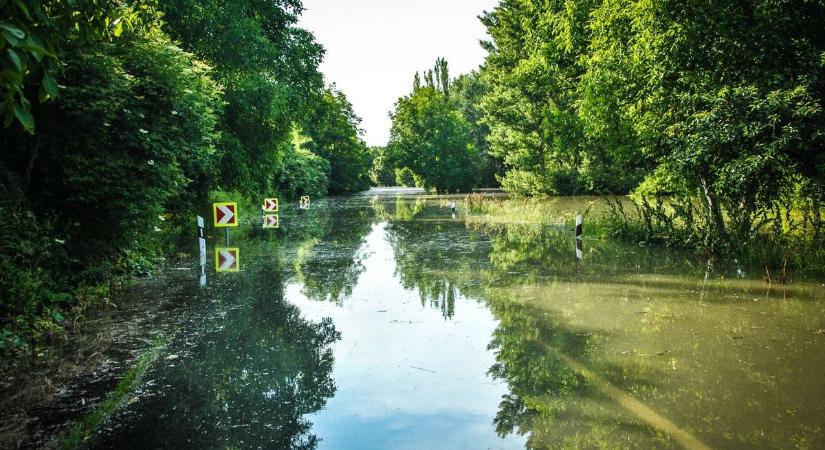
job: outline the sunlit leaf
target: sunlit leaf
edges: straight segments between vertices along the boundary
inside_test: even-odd
[[[19,39],[23,39],[26,37],[26,33],[18,27],[12,24],[7,23],[3,21],[0,25],[0,29],[7,31]]]

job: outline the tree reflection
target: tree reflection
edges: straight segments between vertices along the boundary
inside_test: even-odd
[[[213,281],[204,300],[216,299],[184,323],[169,351],[178,352],[147,374],[151,379],[141,401],[121,412],[117,427],[97,437],[95,448],[315,448],[318,440],[310,431],[312,425],[305,416],[322,408],[336,390],[332,377],[333,357],[330,345],[340,337],[330,320],[314,323],[302,319],[298,308],[284,301],[284,270],[277,261],[258,259],[238,274],[222,274]]]
[[[390,220],[387,226],[387,240],[393,249],[397,268],[396,273],[402,285],[407,289],[414,289],[418,291],[422,305],[428,305],[440,310],[444,318],[452,318],[455,313],[455,302],[457,297],[471,289],[474,283],[474,276],[482,265],[486,265],[489,244],[482,236],[467,230],[463,223],[447,219],[443,209],[434,205],[428,206],[419,201],[413,206],[399,206],[411,202],[398,200],[395,204],[394,211],[403,211],[402,220],[394,220],[393,209],[385,209],[378,215]],[[411,208],[418,211],[412,216],[407,215]],[[410,220],[416,217],[420,220]]]
[[[334,209],[312,210],[312,232],[303,236],[295,258],[294,268],[299,281],[304,285],[304,293],[309,299],[340,303],[350,295],[364,269],[362,261],[366,256],[358,252],[371,228],[374,215],[373,208],[338,207]]]
[[[502,398],[494,423],[497,433],[502,437],[515,433],[528,436],[527,448],[667,446],[655,429],[626,411],[577,369],[570,361],[583,361],[623,388],[646,385],[651,374],[632,366],[613,367],[588,358],[599,342],[599,330],[578,329],[546,309],[538,310],[527,300],[512,297],[511,287],[535,286],[588,280],[628,282],[628,274],[655,271],[656,264],[668,264],[657,254],[635,249],[629,259],[627,247],[607,242],[590,245],[583,264],[576,261],[574,236],[557,228],[515,224],[469,226],[448,220],[432,220],[444,215],[435,208],[424,208],[414,221],[390,221],[388,228],[388,239],[394,250],[399,278],[405,287],[418,290],[423,302],[441,308],[447,318],[453,316],[455,299],[460,295],[486,302],[499,323],[489,347],[496,355],[496,363],[488,370],[491,376],[507,384],[510,392]],[[619,436],[626,440],[620,443],[614,442]]]

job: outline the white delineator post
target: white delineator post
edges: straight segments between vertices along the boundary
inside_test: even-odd
[[[197,220],[198,232],[198,238],[200,262],[200,268],[201,270],[199,283],[201,287],[205,287],[206,283],[205,264],[206,266],[206,254],[205,227],[205,223],[204,218],[200,216],[196,216]]]
[[[582,241],[583,227],[583,216],[579,214],[575,219],[576,246],[576,256],[580,261],[583,257]]]

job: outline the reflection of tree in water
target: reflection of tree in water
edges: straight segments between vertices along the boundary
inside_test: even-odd
[[[461,222],[441,221],[400,221],[389,223],[387,227],[387,239],[393,249],[397,266],[396,273],[402,285],[407,289],[418,289],[422,305],[429,305],[440,310],[445,318],[451,318],[455,311],[455,300],[460,294],[472,289],[473,279],[480,265],[485,265],[489,249],[486,240],[479,241],[477,235],[469,232]]]
[[[283,271],[277,262],[268,261],[264,264],[245,265],[241,274],[222,274],[210,286],[209,298],[217,298],[217,303],[204,305],[201,317],[191,317],[170,346],[170,351],[180,353],[180,357],[157,365],[147,376],[152,378],[144,398],[119,414],[118,427],[98,437],[96,446],[104,448],[315,448],[318,440],[310,431],[312,424],[304,417],[321,409],[336,390],[332,377],[333,355],[329,346],[340,337],[330,320],[313,323],[302,319],[298,308],[283,300]]]
[[[382,201],[375,199],[372,204],[376,217],[389,222],[406,221],[414,220],[419,214],[423,212],[427,204],[426,200],[418,197],[414,198],[405,198],[398,197],[393,202]]]
[[[573,235],[554,228],[514,225],[468,229],[460,222],[419,220],[391,222],[388,226],[388,240],[394,250],[399,278],[405,287],[418,289],[424,302],[429,302],[450,316],[457,295],[485,300],[499,323],[490,346],[496,353],[496,363],[489,371],[490,375],[507,383],[511,392],[502,398],[494,424],[498,433],[503,437],[512,433],[528,434],[528,448],[573,448],[655,446],[668,446],[649,426],[630,415],[569,365],[568,359],[588,361],[588,356],[597,343],[599,334],[590,330],[572,328],[562,319],[509,296],[508,286],[535,285],[540,279],[577,281],[581,278],[623,275],[640,269],[626,264],[627,256],[621,249],[603,246],[590,249],[588,264],[576,265]],[[600,367],[609,372],[618,371],[627,380],[644,383],[645,379],[633,379],[634,367]],[[654,258],[640,254],[642,267],[654,264]],[[485,245],[468,245],[468,241],[476,241]],[[426,209],[419,218],[426,219]],[[620,437],[626,441],[616,443]]]
[[[364,269],[362,262],[365,256],[358,253],[372,225],[373,213],[372,208],[342,208],[331,210],[325,210],[323,219],[316,218],[315,232],[299,246],[295,262],[295,269],[300,281],[304,284],[304,293],[309,299],[328,301],[339,303],[350,295]],[[323,223],[322,227],[317,225]]]
[[[657,273],[664,267],[671,271],[700,273],[704,268],[704,263],[686,254],[659,249],[630,246],[623,242],[608,239],[588,240],[584,242],[584,261],[578,262],[575,255],[575,238],[573,233],[556,227],[516,224],[502,224],[490,225],[477,223],[469,225],[474,229],[490,237],[492,247],[489,258],[501,283],[511,278],[519,284],[534,283],[545,278],[576,280],[589,280],[621,282],[631,273]]]
[[[489,370],[490,375],[507,383],[510,392],[502,398],[494,423],[497,433],[502,437],[514,433],[528,435],[527,448],[536,449],[555,448],[667,448],[673,445],[667,438],[642,420],[631,414],[570,365],[570,360],[595,364],[588,356],[597,344],[598,335],[586,330],[572,327],[559,317],[531,307],[529,303],[491,293],[488,297],[488,303],[499,323],[489,348],[496,351],[496,362]],[[632,366],[606,369],[623,371],[625,375],[631,377],[635,370]]]
[[[666,447],[672,445],[648,425],[627,412],[570,365],[569,361],[583,361],[590,365],[599,363],[588,358],[599,340],[599,331],[573,328],[563,319],[545,309],[539,309],[526,300],[512,298],[506,286],[535,285],[539,278],[566,279],[571,282],[592,277],[621,277],[639,268],[626,266],[626,255],[621,249],[604,247],[592,249],[587,265],[575,265],[571,235],[547,228],[513,225],[491,229],[492,249],[489,257],[492,265],[490,274],[481,278],[489,281],[484,290],[484,297],[499,323],[489,348],[496,351],[496,362],[489,371],[490,375],[507,383],[511,393],[504,395],[494,422],[497,431],[502,437],[512,433],[529,434],[527,448],[615,448]],[[614,378],[634,383],[650,383],[646,379],[633,377],[640,370],[632,366],[599,368],[605,372],[622,374]],[[641,265],[654,263],[646,256],[638,260]]]

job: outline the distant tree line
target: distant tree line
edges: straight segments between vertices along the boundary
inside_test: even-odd
[[[417,77],[412,93],[396,102],[390,144],[375,161],[408,171],[417,183],[447,191],[499,184],[508,192],[520,195],[619,194],[636,193],[648,237],[672,233],[681,224],[698,231],[682,236],[712,247],[717,242],[749,239],[770,229],[776,235],[803,228],[822,240],[822,204],[825,197],[825,9],[822,1],[790,0],[707,1],[677,0],[656,1],[610,0],[547,1],[503,0],[493,10],[480,15],[491,39],[481,43],[489,53],[479,73],[466,74],[451,82],[441,59],[434,70]],[[668,196],[670,204],[662,206],[661,197]]]
[[[358,191],[368,187],[371,159],[350,102],[333,86],[326,86],[317,68],[325,52],[309,32],[296,26],[302,6],[299,0],[139,0],[95,0],[51,1],[31,0],[0,2],[0,78],[2,127],[0,161],[0,280],[1,346],[21,334],[51,332],[70,308],[107,295],[107,283],[115,277],[150,269],[158,257],[170,254],[182,237],[189,238],[194,213],[205,214],[211,192],[219,190],[258,201],[265,196],[279,195],[285,199]]]

